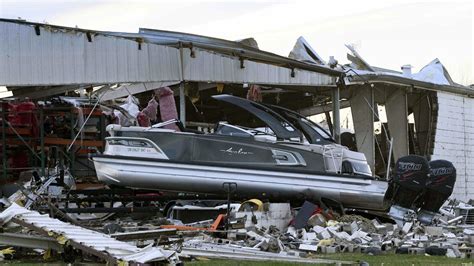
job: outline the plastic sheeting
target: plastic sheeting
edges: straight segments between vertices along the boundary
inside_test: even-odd
[[[126,100],[126,103],[120,106],[122,108],[129,113],[132,117],[137,118],[138,115],[140,111],[138,106],[135,102],[133,95],[129,95]],[[126,116],[119,111],[115,110],[114,114],[118,119],[118,124],[122,125],[123,126],[132,126],[133,124]]]

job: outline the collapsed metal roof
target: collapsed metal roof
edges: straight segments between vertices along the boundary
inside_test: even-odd
[[[27,96],[24,90],[44,86],[64,86],[54,88],[54,93],[70,90],[75,87],[114,84],[165,83],[174,84],[185,81],[224,83],[252,83],[265,85],[298,86],[334,86],[336,78],[344,73],[325,66],[310,64],[271,53],[237,42],[191,34],[147,29],[140,29],[139,33],[106,32],[29,22],[21,20],[0,19],[0,84],[14,90],[25,88],[20,95]]]
[[[346,46],[353,54],[347,54],[347,58],[353,63],[342,67],[345,71],[346,80],[348,85],[353,84],[376,83],[381,83],[398,85],[427,90],[439,91],[465,95],[470,97],[474,97],[474,90],[470,87],[461,85],[453,81],[448,72],[439,59],[436,58],[425,66],[417,73],[404,73],[369,65],[357,52],[352,46]],[[410,68],[412,66],[406,66]]]
[[[138,34],[130,33],[107,32],[111,35],[132,38],[142,38],[146,42],[177,47],[182,47],[189,48],[191,53],[193,48],[200,48],[215,51],[220,53],[238,57],[244,60],[250,60],[272,64],[292,68],[297,68],[337,76],[341,75],[341,71],[320,65],[310,64],[289,57],[285,57],[250,46],[237,41],[232,41],[211,37],[193,34],[144,28],[140,28]]]
[[[347,59],[352,63],[343,66],[339,65],[338,70],[343,71],[346,78],[346,85],[353,85],[371,83],[378,83],[391,84],[427,90],[440,91],[466,95],[474,98],[474,89],[468,86],[464,86],[454,82],[451,78],[447,70],[437,58],[433,60],[425,66],[417,73],[405,75],[401,72],[374,66],[370,65],[356,50],[352,45],[345,45],[352,52],[347,54]],[[325,63],[304,38],[300,36],[289,56],[303,62],[312,62],[314,66],[317,64],[322,65]]]

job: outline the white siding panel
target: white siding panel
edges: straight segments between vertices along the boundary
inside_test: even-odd
[[[191,58],[187,50],[183,53],[184,69],[185,73],[181,74],[181,63],[179,49],[160,45],[141,43],[141,49],[136,41],[119,37],[102,35],[91,32],[92,42],[88,41],[86,33],[68,29],[62,29],[40,26],[40,35],[36,35],[34,26],[31,25],[0,21],[0,85],[11,86],[37,86],[81,84],[134,83],[147,82],[180,81],[183,75],[185,80],[193,81],[241,83],[245,82],[261,84],[296,85],[316,86],[321,85],[333,85],[336,79],[328,75],[302,70],[295,69],[295,77],[291,77],[291,70],[287,68],[250,61],[244,61],[245,68],[241,69],[238,58],[199,49],[195,49],[196,58]]]
[[[118,42],[120,43],[117,43],[117,54],[122,56],[117,56],[117,76],[121,79],[129,80],[128,69],[128,59],[126,55],[127,55],[127,48],[126,43],[122,42]]]
[[[432,159],[445,159],[453,162],[457,170],[457,178],[453,195],[455,198],[466,201],[470,199],[474,198],[474,117],[473,109],[474,105],[474,99],[458,95],[438,92],[438,117],[434,148]]]
[[[40,27],[40,36],[36,35],[34,26],[7,22],[0,22],[0,85],[13,86],[30,86],[78,84],[99,84],[125,82],[140,82],[171,81],[180,80],[180,68],[179,49],[152,44],[142,44],[142,49],[138,50],[138,43],[132,40],[116,37],[92,34],[92,43],[88,41],[85,33],[72,30]]]
[[[302,70],[295,70],[295,77],[291,77],[291,70],[287,68],[250,61],[244,61],[245,68],[241,69],[239,59],[233,57],[222,55],[199,49],[194,49],[195,58],[190,57],[187,53],[184,53],[183,63],[184,73],[184,79],[188,81],[203,81],[218,82],[241,83],[273,84],[288,85],[304,85],[313,86],[334,84],[334,78],[328,75]]]
[[[0,41],[0,51],[5,51],[7,46],[6,41],[7,32],[7,28],[5,23],[0,23],[0,36],[4,36],[3,38],[1,37],[2,41]],[[0,78],[2,77],[1,75],[7,75],[7,68],[8,64],[7,59],[8,61],[7,54],[3,52],[0,52]]]

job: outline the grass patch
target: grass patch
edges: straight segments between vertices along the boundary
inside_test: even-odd
[[[315,258],[346,261],[354,261],[356,266],[363,261],[368,263],[372,266],[373,265],[389,266],[398,265],[402,266],[409,265],[449,265],[470,266],[474,266],[474,260],[470,259],[464,259],[448,258],[444,256],[431,256],[415,255],[395,254],[373,255],[350,253],[344,253],[340,254],[323,254],[315,256]],[[256,261],[234,260],[221,260],[217,259],[209,260],[204,259],[189,262],[185,262],[185,265],[207,265],[216,266],[220,265],[227,266],[271,266],[310,265],[305,263],[282,262],[268,261]]]
[[[466,259],[450,258],[443,256],[431,256],[417,255],[395,254],[371,255],[364,254],[348,253],[339,254],[321,255],[321,258],[331,259],[335,260],[358,261],[364,261],[372,265],[382,265],[386,266],[399,265],[455,265],[474,266],[474,260],[470,259]]]

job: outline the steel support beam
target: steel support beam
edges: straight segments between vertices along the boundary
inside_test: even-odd
[[[63,246],[58,243],[54,238],[48,237],[36,236],[23,234],[9,233],[0,233],[0,245],[22,247],[36,249],[36,248],[41,249],[52,249],[61,252],[63,251]]]
[[[332,103],[328,104],[322,105],[307,107],[308,108],[299,109],[298,111],[301,115],[306,116],[310,116],[317,115],[323,113],[327,111],[332,111]],[[338,109],[343,109],[349,107],[350,107],[350,101],[346,100],[340,100],[339,103],[340,108]]]
[[[184,82],[181,82],[179,86],[179,94],[180,110],[179,114],[180,120],[183,124],[184,126],[186,123],[186,112],[185,97],[185,93]]]
[[[154,230],[139,231],[133,232],[117,233],[110,235],[114,238],[121,241],[140,240],[157,239],[161,236],[164,236],[175,235],[177,231],[176,229],[158,229]]]
[[[340,143],[340,91],[339,87],[337,87],[332,90],[332,100],[333,120],[333,137],[337,143]]]
[[[63,94],[67,92],[85,88],[89,86],[69,85],[67,86],[62,86],[40,87],[26,87],[16,88],[12,90],[13,96],[21,98],[27,97],[31,99],[37,99],[50,97],[56,95]]]

